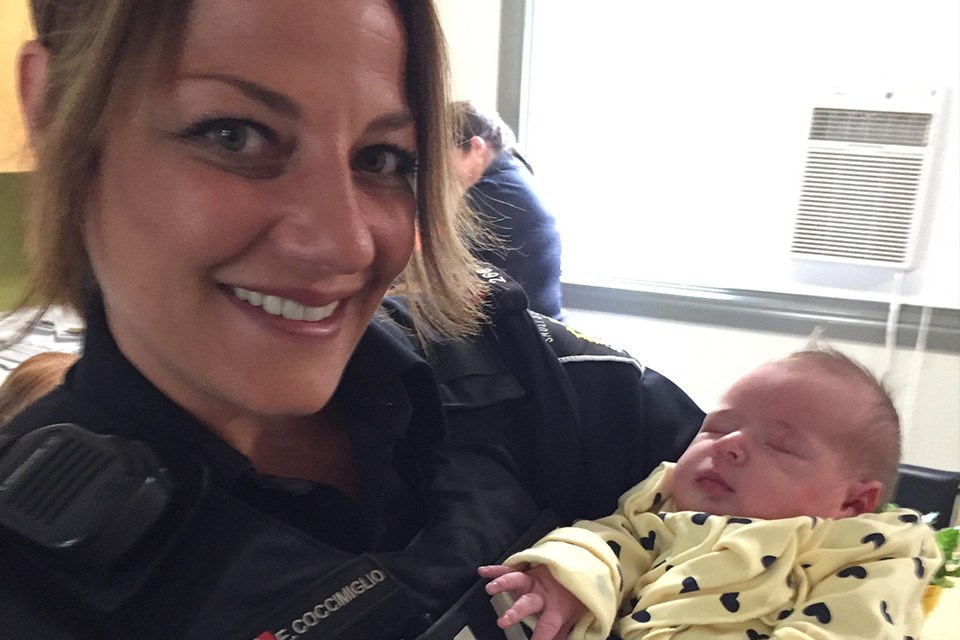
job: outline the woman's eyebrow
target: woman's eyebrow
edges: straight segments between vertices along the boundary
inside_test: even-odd
[[[222,82],[230,85],[237,89],[248,97],[260,103],[281,115],[291,118],[298,118],[302,116],[302,109],[292,100],[286,96],[257,84],[229,74],[190,74],[180,77],[184,79],[209,80]]]
[[[410,112],[406,111],[398,111],[384,114],[373,119],[366,125],[366,133],[383,133],[406,128],[415,124],[414,118]]]

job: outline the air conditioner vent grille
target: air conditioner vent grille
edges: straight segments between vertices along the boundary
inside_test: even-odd
[[[809,139],[882,145],[927,146],[933,114],[925,113],[917,113],[826,108],[814,108]]]
[[[924,157],[902,155],[863,155],[847,152],[812,149],[808,152],[791,248],[794,254],[873,261],[892,264],[904,261],[908,255],[923,172]]]

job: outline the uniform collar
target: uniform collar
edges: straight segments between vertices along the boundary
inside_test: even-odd
[[[503,172],[513,170],[521,170],[521,166],[527,172],[532,175],[533,169],[526,159],[513,149],[502,149],[491,161],[484,172],[484,177],[490,177]]]
[[[508,150],[504,149],[499,152],[491,161],[484,172],[484,177],[488,177],[493,176],[508,170],[513,169],[516,161],[512,153]]]
[[[134,367],[120,351],[108,327],[102,303],[98,298],[91,303],[86,314],[86,342],[83,355],[68,377],[66,385],[89,399],[110,409],[117,417],[117,424],[92,426],[96,430],[197,452],[211,468],[215,481],[231,486],[241,475],[253,471],[249,460],[218,437],[161,392]],[[434,418],[422,423],[431,425],[431,432],[417,434],[418,439],[437,440],[442,436],[442,413],[430,368],[419,354],[412,338],[383,315],[371,322],[347,366],[334,398],[343,408],[355,449],[366,448],[376,442],[381,449],[406,434],[411,417],[416,413],[430,412]],[[362,455],[357,464],[366,464]]]

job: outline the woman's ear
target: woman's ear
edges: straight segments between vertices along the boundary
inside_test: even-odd
[[[49,59],[49,51],[37,40],[26,42],[21,49],[18,60],[18,88],[20,103],[31,145],[36,147],[38,140],[47,120],[46,103],[47,70]]]
[[[487,146],[486,141],[481,137],[476,135],[472,136],[468,142],[469,146],[468,153],[473,154],[482,154]]]
[[[877,507],[880,494],[883,488],[883,483],[876,480],[857,481],[849,487],[846,498],[841,508],[841,517],[848,517],[873,512]]]
[[[480,180],[488,164],[487,157],[488,144],[481,136],[472,136],[464,147],[460,147],[460,154],[458,158],[458,168],[461,184],[466,188],[470,188]]]

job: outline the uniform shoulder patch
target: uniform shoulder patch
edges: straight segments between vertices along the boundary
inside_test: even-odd
[[[506,274],[488,266],[477,270],[477,276],[486,283],[488,288],[485,300],[491,307],[491,312],[495,315],[501,312],[523,310],[527,308],[528,300],[521,286]]]
[[[595,362],[602,361],[621,362],[635,366],[642,372],[644,368],[642,364],[625,351],[612,346],[591,335],[576,329],[549,317],[535,312],[528,311],[541,337],[551,348],[562,363],[589,361]]]

